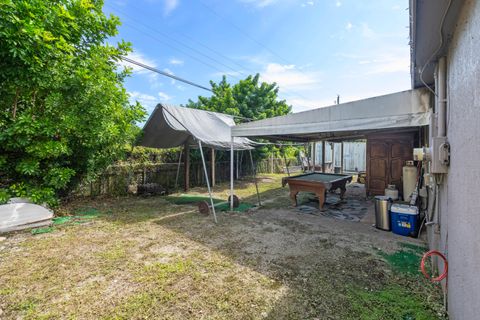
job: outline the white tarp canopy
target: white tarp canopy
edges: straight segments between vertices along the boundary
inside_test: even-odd
[[[311,141],[315,140],[354,137],[370,132],[381,130],[419,127],[429,125],[430,119],[430,94],[425,88],[405,91],[327,107],[246,123],[235,126],[232,130],[232,137],[261,137],[276,140]]]
[[[234,120],[232,116],[219,113],[189,108],[172,106],[162,104],[158,104],[145,125],[143,129],[143,136],[139,144],[146,147],[159,148],[171,148],[181,146],[187,143],[193,146],[197,146],[199,140],[203,146],[218,149],[230,149],[231,143],[231,129],[235,124]],[[251,149],[255,143],[249,139],[243,138],[234,138],[234,149],[238,150]]]

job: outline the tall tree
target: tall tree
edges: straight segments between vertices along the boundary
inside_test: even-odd
[[[278,100],[278,92],[279,88],[275,82],[271,84],[264,82],[260,82],[260,74],[253,76],[249,76],[245,79],[240,81],[232,86],[227,81],[225,75],[218,84],[210,80],[213,94],[209,97],[205,97],[199,96],[197,103],[190,100],[186,106],[193,108],[218,112],[255,120],[288,114],[292,108],[283,100]]]
[[[19,1],[3,0],[0,8],[0,202],[11,196],[27,196],[38,202],[54,203],[57,195],[71,190],[81,178],[96,173],[121,155],[125,145],[138,132],[135,123],[144,117],[144,109],[138,104],[130,105],[128,96],[122,82],[129,72],[120,68],[118,63],[120,56],[128,53],[131,46],[123,41],[114,46],[106,43],[108,38],[117,34],[119,19],[113,16],[107,17],[102,12],[103,0],[59,0],[51,1],[37,0]]]
[[[229,84],[225,75],[218,84],[210,80],[212,91],[212,95],[208,97],[199,96],[196,102],[189,100],[187,107],[218,112],[237,116],[248,120],[258,120],[278,116],[285,115],[291,112],[291,106],[288,105],[285,100],[279,100],[278,95],[279,86],[275,83],[260,82],[260,74],[253,76],[249,76],[233,85]],[[267,157],[273,152],[279,156],[280,149],[270,146],[264,146],[256,149],[253,156],[258,159],[262,159]],[[293,155],[296,151],[291,148],[282,148],[283,151],[287,150],[287,155]],[[219,160],[223,155],[219,154]]]

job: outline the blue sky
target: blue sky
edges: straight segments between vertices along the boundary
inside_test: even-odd
[[[249,74],[260,73],[263,81],[279,83],[280,96],[293,106],[293,112],[332,105],[338,93],[344,102],[410,89],[408,31],[408,1],[376,0],[106,0],[104,11],[119,16],[122,22],[118,37],[132,43],[134,51],[129,57],[133,59],[208,87],[210,80],[219,81],[224,73],[233,84]],[[185,104],[190,99],[195,100],[199,94],[209,96],[207,92],[134,66],[133,74],[126,82],[126,87],[132,98],[138,100],[151,112],[157,103]]]

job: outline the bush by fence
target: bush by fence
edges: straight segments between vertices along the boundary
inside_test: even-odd
[[[136,193],[136,186],[151,183],[155,183],[160,185],[165,188],[168,192],[172,192],[184,188],[184,167],[183,162],[179,168],[177,163],[150,163],[146,164],[132,164],[114,165],[110,167],[94,181],[89,183],[82,183],[76,193],[77,195],[88,196],[111,195],[125,195],[129,193]],[[276,158],[259,161],[256,165],[257,173],[285,173],[285,160]],[[202,162],[194,162],[190,164],[190,187],[201,186],[206,185]],[[216,182],[222,182],[229,181],[230,177],[230,161],[223,161],[215,163],[215,178]],[[247,176],[251,176],[253,172],[248,159],[243,159],[238,168],[238,179]],[[287,159],[290,167],[294,167],[298,165],[297,159]],[[209,176],[210,176],[210,163],[206,163]],[[178,184],[176,187],[177,175],[178,171]],[[237,172],[237,167],[235,167],[235,176]]]

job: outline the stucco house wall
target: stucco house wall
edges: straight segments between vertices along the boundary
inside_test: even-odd
[[[480,266],[480,1],[470,0],[465,2],[460,14],[456,28],[447,53],[447,93],[448,97],[447,126],[447,134],[451,149],[451,161],[449,171],[440,189],[439,195],[440,213],[440,240],[439,249],[447,253],[449,262],[448,285],[448,306],[451,319],[480,319],[480,278],[479,274]]]

